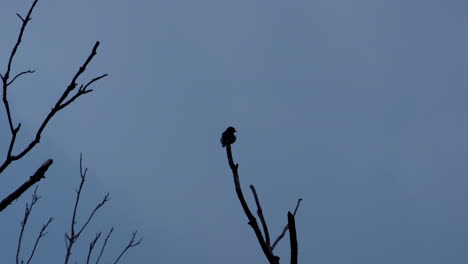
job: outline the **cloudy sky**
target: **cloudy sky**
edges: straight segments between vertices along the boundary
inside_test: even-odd
[[[238,141],[232,146],[247,198],[252,201],[247,185],[253,184],[257,187],[271,231],[276,236],[285,224],[287,211],[293,209],[298,198],[304,199],[297,217],[300,263],[356,264],[468,263],[468,118],[468,70],[467,1],[435,0],[306,0],[300,1],[258,0],[58,1],[39,1],[14,66],[14,73],[33,68],[35,73],[17,81],[9,93],[14,120],[23,124],[18,149],[29,141],[42,120],[89,53],[95,41],[101,41],[98,54],[83,77],[83,82],[103,73],[109,73],[108,77],[93,86],[95,90],[58,114],[46,130],[39,146],[25,159],[15,163],[1,175],[0,193],[2,198],[31,175],[44,160],[51,158],[55,160],[39,188],[42,198],[32,215],[25,237],[25,256],[43,222],[51,215],[56,218],[36,255],[36,263],[61,263],[65,255],[64,233],[69,230],[75,188],[79,185],[79,153],[83,153],[89,172],[78,225],[107,191],[113,199],[96,216],[86,234],[80,240],[72,257],[73,262],[84,263],[89,242],[96,232],[116,228],[103,261],[111,263],[137,228],[143,237],[143,243],[129,252],[122,263],[267,263],[236,197],[225,153],[219,143],[220,133],[231,124],[238,129]],[[1,263],[13,263],[24,205],[30,198],[31,190],[0,215]],[[0,8],[0,68],[2,73],[20,26],[16,13],[24,14],[32,1],[4,0]],[[5,117],[2,113],[0,132],[3,150],[9,137]],[[287,264],[289,248],[286,239],[280,245],[277,252]]]

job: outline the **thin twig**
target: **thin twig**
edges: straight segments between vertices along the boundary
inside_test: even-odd
[[[26,203],[25,212],[23,219],[20,224],[21,224],[21,228],[19,237],[16,255],[16,264],[20,264],[20,254],[22,242],[22,240],[24,232],[26,226],[31,212],[34,207],[34,206],[41,197],[37,194],[37,187],[38,189],[37,185],[32,196],[30,204]]]
[[[82,95],[92,92],[92,89],[88,89],[88,87],[97,81],[107,76],[106,74],[96,77],[80,87],[74,95],[68,98],[70,93],[76,88],[78,79],[85,71],[87,67],[97,53],[97,49],[101,43],[97,40],[89,56],[73,77],[70,83],[64,91],[43,121],[36,133],[35,137],[18,155],[12,154],[17,134],[20,127],[20,123],[15,129],[14,127],[9,108],[9,106],[6,94],[8,83],[8,79],[9,71],[2,77],[4,92],[3,96],[12,135],[8,153],[6,159],[0,167],[0,173],[2,173],[12,162],[20,159],[32,150],[40,141],[43,130],[45,129],[49,122],[58,112],[66,107]]]
[[[269,246],[266,244],[259,226],[255,217],[252,213],[244,197],[241,187],[238,172],[238,168],[239,164],[235,164],[232,156],[231,145],[226,145],[226,149],[229,165],[232,171],[237,195],[243,209],[249,221],[248,223],[253,229],[255,234],[264,254],[268,260],[270,264],[275,264],[279,263],[279,257],[275,256]]]
[[[19,14],[17,14],[20,18],[22,21],[22,25],[16,42],[13,48],[9,58],[6,72],[2,76],[3,86],[4,98],[6,98],[6,92],[7,86],[12,82],[8,82],[10,74],[13,61],[19,46],[22,40],[26,27],[28,23],[31,19],[31,15],[38,1],[39,0],[35,0],[32,4],[26,16],[27,17],[23,19]],[[11,130],[13,130],[13,126],[11,120],[11,118],[9,121]],[[17,74],[13,80],[17,77],[19,76]],[[7,104],[5,107],[8,108]]]
[[[0,168],[0,174],[11,162],[11,149],[12,149],[16,139],[16,134],[18,133],[20,125],[15,128],[13,124],[13,119],[11,113],[7,94],[8,90],[8,86],[14,82],[16,78],[24,74],[28,73],[28,71],[17,74],[11,81],[9,80],[12,66],[14,58],[21,43],[26,27],[28,23],[31,19],[31,15],[38,1],[39,0],[35,0],[32,4],[25,18],[24,18],[18,14],[16,15],[21,19],[22,25],[18,37],[10,54],[8,61],[6,72],[1,76],[2,82],[2,88],[3,96],[2,98],[4,105],[8,121],[8,123],[12,136],[8,153],[5,162],[4,161],[5,168]]]
[[[114,227],[112,227],[109,232],[105,239],[105,240],[102,247],[99,255],[97,259],[95,264],[98,264],[104,251],[107,244],[108,240],[110,236],[114,230]]]
[[[28,71],[24,71],[20,73],[19,73],[13,78],[12,79],[7,85],[9,86],[19,77],[25,74],[32,73],[36,72],[34,71],[36,70],[26,70]]]
[[[15,200],[19,198],[25,191],[45,177],[45,173],[53,162],[52,158],[47,160],[47,161],[43,163],[39,169],[33,174],[35,175],[30,176],[28,180],[24,183],[8,196],[0,202],[0,212],[2,211],[8,206]]]
[[[77,84],[76,82],[78,78],[86,69],[86,68],[93,58],[97,53],[97,49],[100,43],[101,42],[97,41],[94,46],[91,53],[83,65],[79,69],[66,89],[62,95],[58,100],[56,104],[51,110],[45,119],[36,133],[35,139],[19,154],[12,157],[13,161],[21,158],[31,150],[34,146],[40,142],[41,133],[45,128],[53,116],[59,111],[64,108],[63,104],[65,100],[68,96],[71,91],[73,91]],[[78,97],[89,92],[89,90],[80,90],[76,93],[80,95],[78,95],[73,97],[73,100],[67,101],[66,104],[67,105],[74,101]],[[103,78],[108,75],[103,75],[99,77],[99,79]],[[0,166],[0,174],[2,168]]]
[[[39,243],[39,242],[43,236],[47,235],[47,232],[45,232],[49,225],[54,219],[53,217],[50,217],[48,221],[43,225],[35,242],[33,249],[27,262],[27,264],[31,264],[30,263],[35,253],[37,247]]]
[[[295,221],[295,217],[292,213],[288,211],[288,222],[290,238],[291,256],[291,264],[297,264],[298,258],[298,247],[297,238]]]
[[[270,238],[267,224],[263,214],[263,212],[258,196],[255,187],[252,185],[250,185],[250,187],[254,196],[255,201],[257,206],[257,215],[259,216],[264,232],[265,238],[265,242],[270,248]]]
[[[82,95],[92,92],[94,90],[87,90],[87,87],[93,83],[107,76],[108,76],[108,74],[104,74],[102,75],[97,77],[93,79],[85,85],[83,85],[79,88],[78,92],[67,101],[63,103],[60,105],[60,109],[62,109],[64,108],[74,101],[79,97]]]
[[[274,242],[271,248],[274,249],[278,243],[284,236],[289,227],[287,223],[286,225],[283,229],[281,233],[278,237]],[[299,198],[298,200],[294,211],[293,214],[295,216],[299,208],[300,204],[302,200],[302,198]]]
[[[65,233],[66,253],[64,264],[67,264],[72,253],[72,249],[74,244],[80,236],[87,226],[92,219],[94,215],[104,204],[110,200],[108,192],[103,199],[94,209],[85,222],[81,228],[76,227],[76,220],[78,207],[82,191],[86,178],[87,168],[83,169],[82,154],[80,154],[80,174],[81,180],[80,185],[76,193],[75,205],[74,205],[72,218],[70,230],[70,234]],[[77,228],[80,230],[76,233]]]
[[[115,264],[117,264],[121,258],[126,252],[127,250],[140,244],[142,240],[142,238],[140,238],[136,243],[135,240],[137,233],[137,231],[134,231],[132,235],[132,237],[129,243],[128,244],[118,257],[114,263]]]
[[[101,235],[101,232],[98,232],[95,237],[91,242],[89,246],[89,249],[87,259],[87,264],[91,263],[90,262],[90,258],[93,250],[95,246]]]
[[[93,217],[96,212],[107,202],[110,200],[110,194],[108,193],[106,193],[102,201],[97,205],[89,216],[88,218],[79,231],[76,235],[77,237],[81,235],[81,234],[87,226]]]

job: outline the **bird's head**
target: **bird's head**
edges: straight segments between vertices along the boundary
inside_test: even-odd
[[[231,126],[227,128],[226,131],[226,132],[231,133],[237,132],[234,127]]]

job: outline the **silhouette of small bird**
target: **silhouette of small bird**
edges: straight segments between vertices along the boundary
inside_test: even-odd
[[[237,132],[234,127],[230,126],[222,133],[221,141],[222,147],[225,147],[226,145],[230,145],[234,143],[236,140],[236,135],[235,137],[234,133]]]

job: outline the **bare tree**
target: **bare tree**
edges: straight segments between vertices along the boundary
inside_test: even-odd
[[[66,250],[64,263],[66,264],[70,262],[70,258],[72,254],[73,247],[97,213],[106,203],[110,201],[110,194],[106,193],[103,198],[94,208],[80,227],[77,226],[78,212],[79,203],[86,179],[88,168],[83,169],[82,155],[80,157],[80,183],[78,189],[76,189],[76,196],[71,219],[70,228],[70,232],[65,234],[65,238]],[[25,214],[21,223],[21,228],[19,236],[16,254],[16,264],[24,263],[21,257],[21,249],[25,230],[32,210],[41,197],[37,193],[37,187],[36,187],[32,196],[31,202],[26,204]],[[26,263],[30,263],[35,253],[41,238],[47,234],[46,230],[55,218],[51,217],[42,227],[35,241],[34,246],[30,253]],[[132,235],[131,239],[125,247],[120,253],[114,262],[116,264],[130,248],[137,246],[141,243],[142,238],[136,240],[137,234],[136,230]],[[86,263],[90,263],[93,256],[93,251],[101,236],[102,232],[98,232],[90,243],[88,253],[86,259]],[[99,263],[106,246],[111,235],[114,230],[114,227],[112,227],[106,237],[102,244],[100,252],[94,263],[98,264]]]
[[[44,118],[40,126],[36,131],[34,136],[26,147],[19,150],[15,149],[15,144],[21,128],[21,122],[15,122],[10,106],[8,98],[8,93],[9,89],[19,77],[34,73],[36,70],[23,70],[16,74],[12,74],[14,61],[28,24],[31,20],[32,13],[39,0],[34,0],[26,15],[24,17],[17,13],[17,15],[22,23],[17,39],[9,56],[6,69],[4,73],[0,75],[3,95],[2,98],[7,119],[9,131],[11,135],[8,150],[3,162],[0,162],[0,175],[14,162],[19,160],[26,156],[40,141],[43,132],[54,116],[60,111],[73,103],[78,98],[93,91],[94,90],[88,88],[97,81],[107,76],[107,74],[103,74],[81,84],[78,84],[78,80],[97,53],[100,44],[98,40],[92,49],[91,53],[73,76],[71,80],[48,114]],[[31,187],[45,177],[45,173],[54,160],[48,159],[40,167],[35,174],[28,179],[19,187],[4,199],[0,203],[0,212],[6,208],[15,200]]]
[[[288,212],[287,216],[288,224],[283,229],[279,236],[271,244],[269,229],[265,218],[263,212],[257,192],[254,186],[250,184],[250,188],[254,197],[257,209],[257,215],[260,220],[262,228],[260,228],[257,219],[253,214],[246,201],[241,187],[238,170],[239,164],[234,162],[231,148],[231,144],[235,142],[236,138],[232,133],[236,131],[232,127],[231,131],[229,128],[223,134],[221,140],[222,145],[226,148],[228,162],[233,175],[235,188],[237,196],[241,204],[243,210],[248,219],[248,224],[250,225],[254,232],[258,242],[265,256],[270,264],[280,264],[280,258],[274,254],[274,250],[279,241],[282,239],[288,230],[290,235],[291,258],[290,263],[293,264],[298,264],[298,248],[296,228],[295,220],[295,216],[302,200],[303,199],[298,199],[296,206],[293,212],[294,213]],[[228,135],[230,130],[231,135]]]
[[[62,110],[68,107],[81,97],[93,91],[90,87],[98,81],[104,78],[107,74],[100,75],[85,81],[81,81],[83,75],[96,55],[100,42],[95,43],[86,59],[72,76],[69,84],[64,87],[62,94],[58,98],[35,132],[33,138],[29,139],[29,144],[22,148],[16,147],[15,144],[20,136],[21,122],[16,120],[11,110],[11,106],[8,96],[9,89],[13,86],[18,79],[34,73],[36,71],[30,69],[18,71],[14,69],[15,60],[34,10],[39,1],[33,0],[25,15],[16,14],[21,23],[18,35],[6,63],[6,69],[0,73],[2,96],[6,119],[5,126],[10,136],[6,156],[0,160],[0,176],[12,164],[28,155],[40,142],[42,134],[52,119]],[[21,256],[21,251],[27,225],[33,210],[40,198],[37,192],[37,183],[45,178],[45,173],[53,163],[53,159],[47,159],[35,172],[32,176],[26,178],[23,184],[13,190],[0,201],[0,212],[2,212],[34,185],[36,185],[31,201],[27,203],[21,225],[16,254],[16,263],[31,263],[41,240],[47,233],[47,229],[54,220],[51,216],[40,230],[31,251],[24,260]],[[81,226],[77,226],[78,218],[78,207],[85,181],[87,169],[83,169],[82,160],[80,156],[80,173],[81,181],[79,187],[76,191],[76,197],[73,209],[69,234],[65,233],[66,249],[64,264],[69,263],[73,247],[93,218],[96,212],[109,201],[109,194],[104,195],[102,201],[97,204]],[[129,249],[141,244],[141,238],[137,240],[137,232],[135,231],[127,245],[117,257],[114,263],[118,262]],[[100,231],[91,242],[86,260],[89,264],[93,255],[93,250],[98,243],[101,236]],[[104,240],[100,251],[95,263],[99,262],[114,228],[112,227]]]

